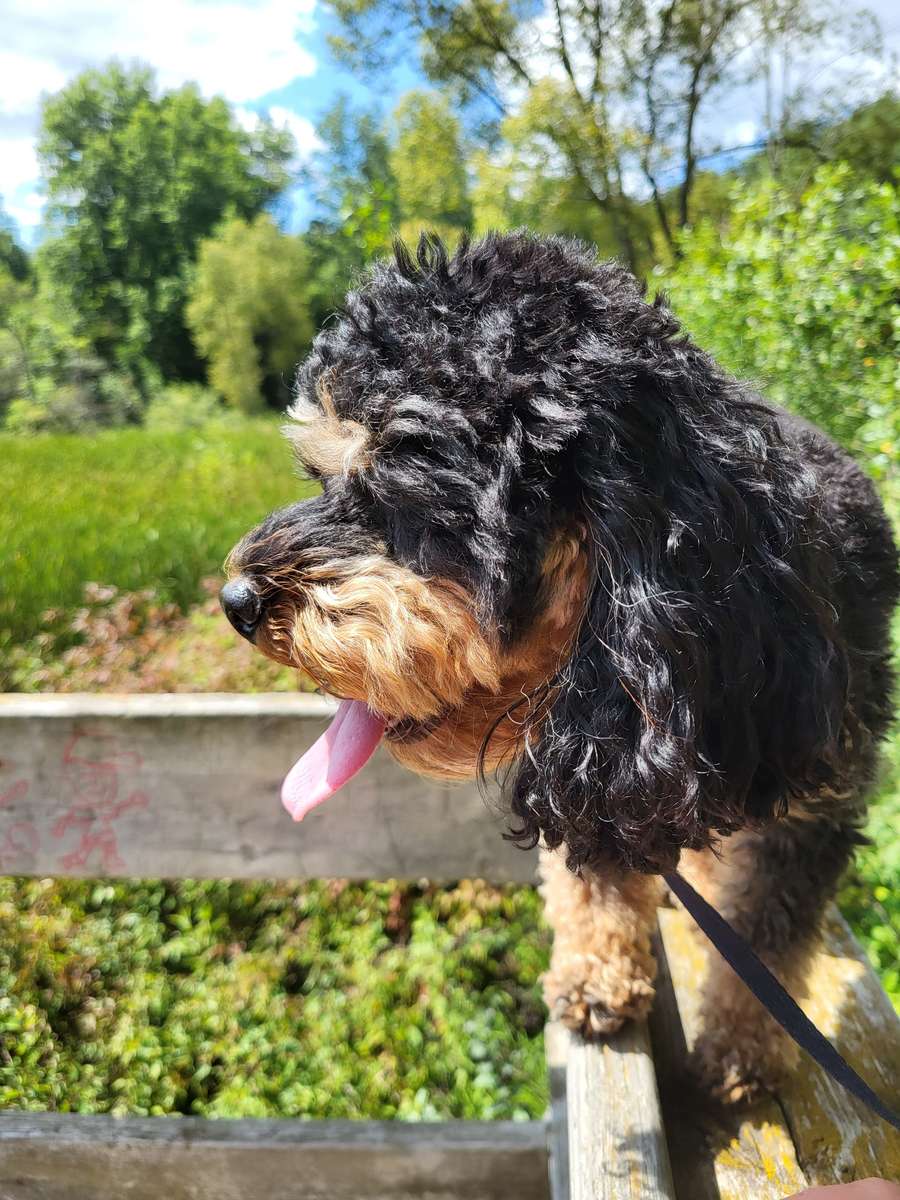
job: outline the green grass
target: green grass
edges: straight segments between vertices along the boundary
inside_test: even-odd
[[[196,598],[199,579],[220,569],[223,558],[240,535],[272,509],[307,493],[310,486],[293,476],[288,450],[273,420],[248,421],[193,431],[159,432],[136,429],[109,431],[90,437],[51,434],[28,438],[0,435],[0,462],[3,466],[3,501],[0,507],[0,651],[39,632],[42,613],[48,609],[70,610],[81,602],[85,582],[96,581],[131,591],[148,585],[183,607]]]

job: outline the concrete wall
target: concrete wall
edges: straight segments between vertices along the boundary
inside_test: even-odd
[[[301,877],[430,878],[439,881],[475,876],[497,881],[532,881],[535,858],[502,840],[506,822],[496,793],[486,802],[473,786],[448,786],[420,779],[397,766],[382,750],[343,791],[295,825],[279,804],[280,783],[291,764],[325,729],[334,705],[321,698],[296,695],[22,696],[0,695],[0,874],[297,878]]]

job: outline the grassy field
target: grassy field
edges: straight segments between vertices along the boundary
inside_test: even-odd
[[[38,632],[46,609],[73,609],[81,602],[85,582],[96,581],[130,591],[152,585],[162,597],[183,606],[198,598],[199,579],[219,569],[226,553],[244,531],[274,507],[287,503],[310,489],[293,475],[288,450],[274,421],[260,420],[180,432],[158,432],[135,429],[109,431],[90,437],[45,435],[28,439],[0,435],[4,490],[0,518],[0,677],[4,651]]]
[[[395,884],[180,882],[117,882],[0,879],[0,1105],[63,1110],[238,1115],[515,1118],[540,1115],[546,1104],[538,978],[550,944],[534,891],[463,882],[449,890]],[[75,438],[0,439],[8,486],[0,514],[0,630],[18,650],[10,677],[25,690],[247,690],[291,687],[292,676],[267,664],[231,633],[201,582],[251,521],[302,492],[273,424],[260,422],[194,434],[109,433],[88,441]],[[872,818],[872,846],[863,850],[841,893],[841,904],[900,1008],[900,737],[893,738]],[[122,590],[95,589],[84,603],[83,584],[89,578]],[[67,611],[44,628],[40,614],[48,606]]]

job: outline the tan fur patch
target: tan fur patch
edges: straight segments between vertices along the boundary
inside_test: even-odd
[[[550,852],[543,850],[540,857],[541,889],[545,904],[545,914],[555,933],[550,969],[543,978],[544,996],[551,1016],[588,1038],[612,1034],[627,1020],[645,1017],[653,999],[656,965],[650,945],[663,885],[655,876],[620,873],[611,869],[603,874],[588,872],[578,878],[566,868],[564,850]]]
[[[452,780],[470,779],[476,774],[484,738],[493,729],[485,755],[485,766],[491,770],[511,760],[521,750],[525,716],[535,716],[535,704],[545,711],[553,697],[542,688],[563,663],[580,622],[587,586],[586,558],[575,535],[561,535],[546,557],[538,604],[539,617],[526,635],[496,655],[497,689],[487,690],[476,681],[459,704],[425,736],[406,742],[388,742],[389,751],[402,765],[423,775]]]
[[[587,587],[586,559],[575,536],[565,536],[548,553],[539,599],[540,616],[526,635],[507,648],[480,627],[465,589],[447,579],[426,579],[378,554],[304,568],[298,577],[276,581],[284,599],[273,604],[256,645],[272,658],[306,671],[327,692],[365,701],[390,721],[414,721],[423,727],[388,737],[386,746],[398,761],[420,773],[447,779],[471,778],[477,771],[480,749],[489,730],[493,729],[486,765],[493,769],[520,749],[523,722],[530,706],[550,700],[544,689],[538,702],[530,697],[555,674],[578,627]]]
[[[301,464],[306,468],[321,475],[351,474],[365,468],[369,460],[370,431],[358,422],[339,418],[330,402],[323,401],[321,409],[306,400],[298,400],[287,412],[293,423],[284,427],[284,432]]]
[[[323,565],[305,570],[295,599],[274,612],[258,645],[271,656],[307,671],[322,687],[341,696],[363,699],[388,719],[427,720],[460,703],[470,688],[477,686],[490,693],[499,689],[496,652],[477,625],[464,590],[447,580],[426,580],[386,558],[372,555]]]

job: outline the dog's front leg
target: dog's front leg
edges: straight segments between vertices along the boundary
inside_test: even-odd
[[[650,944],[662,888],[658,877],[622,872],[611,868],[605,873],[585,872],[582,878],[566,869],[564,851],[542,851],[540,865],[545,911],[555,936],[550,967],[543,980],[544,996],[551,1016],[590,1039],[615,1033],[626,1020],[644,1018],[652,1004],[656,966]]]

